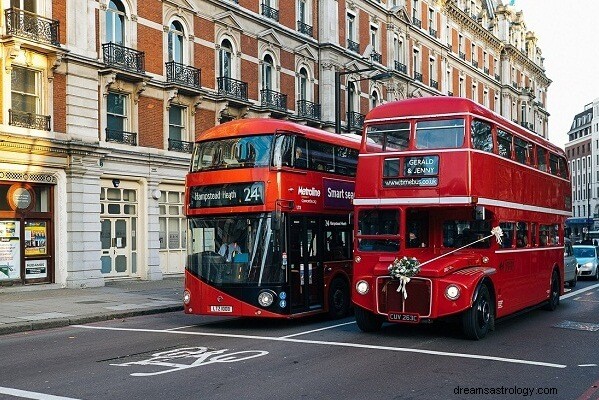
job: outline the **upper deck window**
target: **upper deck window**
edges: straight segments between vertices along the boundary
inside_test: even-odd
[[[366,133],[368,142],[374,144],[376,148],[379,148],[383,151],[400,151],[408,149],[410,127],[410,123],[392,123],[394,124],[374,125],[368,127]]]
[[[498,128],[497,133],[497,139],[499,151],[499,155],[507,158],[511,158],[512,152],[512,135]]]
[[[528,142],[517,137],[514,137],[514,148],[515,158],[517,162],[524,164],[528,164],[529,155],[529,151],[530,145]]]
[[[269,162],[272,139],[272,135],[264,135],[260,136],[249,136],[209,141],[196,143],[191,164],[191,172],[206,170],[213,170],[244,167],[261,167],[268,166]]]
[[[493,152],[493,139],[492,134],[491,125],[485,122],[478,120],[473,120],[471,124],[471,138],[472,148],[489,152]]]
[[[456,148],[462,147],[464,140],[464,136],[465,126],[463,117],[458,119],[426,121],[419,121],[416,126],[416,148],[421,149]]]

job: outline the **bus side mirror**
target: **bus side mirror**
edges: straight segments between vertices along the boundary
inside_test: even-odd
[[[279,210],[272,212],[271,219],[271,228],[273,231],[277,231],[281,229],[281,224],[282,214],[280,210]]]

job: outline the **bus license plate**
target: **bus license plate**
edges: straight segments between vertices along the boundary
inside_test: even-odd
[[[233,311],[233,307],[231,306],[216,306],[212,305],[211,307],[210,305],[210,312],[228,313],[232,313]]]
[[[419,315],[417,314],[410,313],[394,312],[390,312],[388,315],[388,321],[393,322],[415,323],[419,323]]]

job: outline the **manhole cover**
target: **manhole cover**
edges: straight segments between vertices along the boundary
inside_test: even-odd
[[[569,329],[588,331],[593,331],[591,332],[599,331],[599,324],[589,323],[584,322],[568,321],[567,320],[553,326],[555,327]]]

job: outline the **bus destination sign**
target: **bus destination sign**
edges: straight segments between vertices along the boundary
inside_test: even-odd
[[[439,155],[426,155],[428,156],[406,157],[404,163],[404,176],[408,177],[417,176],[434,176],[438,175],[439,171]]]
[[[264,182],[249,182],[247,183],[242,183],[202,186],[195,186],[190,188],[190,208],[204,208],[228,206],[264,205]]]

